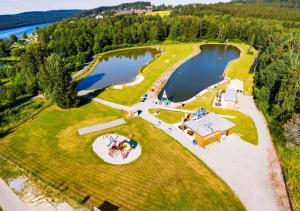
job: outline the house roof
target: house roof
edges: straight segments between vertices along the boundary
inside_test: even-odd
[[[228,88],[227,88],[225,93],[224,96],[224,100],[227,101],[237,102],[237,90],[232,89]]]
[[[229,121],[214,113],[210,113],[203,117],[204,118],[190,120],[184,123],[186,126],[195,132],[203,137],[207,136],[214,133],[218,131],[225,131],[231,128],[235,127],[235,124]]]
[[[235,90],[243,91],[243,81],[236,79],[232,79],[234,80],[230,80],[230,84],[229,84],[228,88]]]

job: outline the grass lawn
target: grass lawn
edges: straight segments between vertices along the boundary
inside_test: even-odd
[[[7,109],[0,113],[1,122],[0,123],[0,138],[15,129],[19,125],[20,125],[30,118],[34,118],[34,116],[51,104],[47,100],[41,99],[35,99],[17,107]]]
[[[159,111],[159,115],[155,116],[158,118],[164,121],[165,122],[172,124],[176,123],[183,120],[181,119],[184,117],[184,113],[180,112],[170,111],[159,109],[151,109],[150,108],[149,113],[153,114],[157,112],[158,111]]]
[[[253,80],[254,74],[249,74],[249,71],[253,63],[255,58],[257,57],[258,51],[253,48],[250,49],[252,53],[248,53],[249,45],[248,45],[241,43],[229,43],[239,48],[241,51],[240,57],[236,60],[230,62],[227,68],[226,75],[226,77],[230,77],[232,79],[238,79],[243,81],[244,83],[244,94],[247,95],[252,95]]]
[[[105,131],[83,136],[78,135],[77,129],[83,127],[119,118],[124,115],[118,111],[95,103],[87,103],[79,108],[66,110],[62,110],[56,107],[52,106],[41,112],[37,118],[26,123],[16,131],[0,141],[0,154],[22,167],[31,172],[34,177],[39,179],[89,208],[100,205],[106,200],[121,207],[121,210],[221,210],[244,210],[245,208],[225,183],[221,180],[200,161],[165,133],[139,118],[130,120],[128,124]],[[92,150],[91,146],[96,137],[107,132],[114,132],[135,139],[142,146],[142,155],[131,164],[119,166],[104,163]],[[1,174],[6,173],[0,170]]]
[[[171,13],[171,11],[154,11],[152,12],[147,12],[146,15],[158,15],[162,17],[167,16],[169,16]]]
[[[189,55],[193,52],[193,48],[194,44],[173,44],[171,45],[155,46],[160,48],[164,48],[165,50],[161,56],[156,59],[143,69],[143,74],[144,78],[143,82],[134,86],[127,86],[120,90],[109,88],[98,95],[101,98],[109,101],[118,103],[126,105],[132,105],[140,100],[140,97],[145,94],[159,77],[161,75],[175,64]]]
[[[0,58],[0,61],[20,61],[20,57],[12,56],[8,56],[10,57],[4,57]]]
[[[195,100],[189,103],[184,106],[184,109],[191,110],[195,110],[199,108],[199,107],[203,107],[205,108],[210,112],[214,112],[218,114],[233,116],[237,117],[235,118],[228,118],[228,120],[236,124],[235,132],[242,134],[241,138],[246,141],[253,144],[258,144],[258,136],[256,127],[252,119],[248,116],[238,111],[218,108],[213,108],[214,94],[216,93],[220,90],[226,88],[227,84],[228,83],[225,83],[220,85],[216,88],[210,90],[206,93]]]
[[[235,132],[238,134],[241,134],[241,137],[243,140],[253,144],[258,144],[258,139],[257,130],[255,125],[252,119],[248,116],[240,112],[235,110],[231,110],[216,108],[212,107],[214,98],[214,94],[220,90],[220,89],[224,89],[227,85],[227,83],[220,85],[216,88],[209,90],[208,92],[191,102],[186,104],[182,109],[187,110],[196,110],[201,107],[207,108],[207,111],[212,112],[223,115],[235,116],[237,118],[226,118],[230,121],[236,124]],[[182,121],[183,113],[176,112],[172,111],[160,110],[160,114],[157,117],[163,121],[171,124]],[[150,109],[150,113],[154,113],[158,110],[154,109]]]
[[[276,120],[272,120],[266,113],[265,115],[267,118],[273,141],[277,152],[280,158],[281,163],[283,170],[285,180],[293,209],[294,210],[300,210],[300,181],[299,177],[300,173],[300,153],[299,146],[294,146],[290,144],[287,144],[286,138],[282,135],[284,134],[283,125]]]

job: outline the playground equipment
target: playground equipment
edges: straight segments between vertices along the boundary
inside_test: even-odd
[[[114,140],[113,136],[108,135],[107,137],[109,137],[110,141],[107,145],[107,147],[110,147],[112,143],[117,143],[118,135]]]
[[[199,108],[198,111],[192,113],[192,116],[195,117],[200,118],[204,116],[205,116],[206,112],[205,108]]]
[[[127,141],[128,140],[124,140],[120,143],[116,141],[111,143],[113,143],[113,144],[109,149],[108,155],[109,154],[113,159],[121,153],[123,159],[127,158],[131,151],[137,147],[137,142],[133,140]]]

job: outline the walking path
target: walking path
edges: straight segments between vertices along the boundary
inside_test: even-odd
[[[34,96],[24,101],[18,103],[13,106],[12,108],[15,108],[20,106],[26,103],[31,101],[42,97],[42,95],[40,94],[35,96]]]
[[[90,95],[83,95],[85,96],[81,96],[83,97],[90,100],[100,103],[104,105],[105,105],[115,108],[119,110],[123,110],[130,111],[131,109],[130,107],[114,103],[98,98]]]
[[[17,211],[22,210],[20,211],[25,211],[29,210],[19,198],[9,187],[0,177],[0,207],[5,211]]]
[[[252,145],[242,140],[238,135],[234,134],[227,137],[224,141],[214,143],[204,148],[194,145],[191,141],[179,128],[159,120],[147,111],[151,108],[167,109],[165,106],[155,104],[152,100],[137,104],[131,107],[131,108],[113,103],[97,98],[93,98],[94,101],[105,104],[117,109],[129,110],[142,110],[141,117],[167,133],[204,162],[209,167],[221,178],[226,182],[237,195],[245,206],[250,211],[261,211],[270,210],[274,211],[287,210],[291,210],[284,181],[282,175],[280,164],[274,148],[272,142],[267,125],[263,116],[257,108],[252,97],[241,96],[239,110],[252,118],[258,130],[258,145]],[[168,108],[172,110],[180,112],[185,112],[185,110]]]
[[[214,143],[204,148],[194,145],[190,139],[178,128],[162,121],[150,114],[148,110],[152,108],[164,109],[181,112],[189,112],[184,110],[171,108],[153,103],[154,98],[139,103],[131,107],[126,106],[111,102],[95,97],[86,94],[84,97],[88,99],[119,110],[130,111],[142,110],[141,117],[167,133],[200,159],[220,177],[224,180],[237,195],[245,206],[248,211],[263,211],[270,210],[274,211],[291,210],[286,189],[281,170],[281,167],[268,130],[267,124],[262,113],[257,108],[252,97],[246,96],[239,96],[240,105],[239,110],[252,118],[258,131],[258,145],[252,145],[240,139],[238,135],[234,134],[229,136],[223,141]],[[27,210],[18,208],[23,205],[14,193],[0,180],[0,204],[5,210]],[[80,134],[84,134],[98,130],[116,126],[124,123],[124,119],[121,119],[110,122],[78,130]]]
[[[79,129],[79,131],[78,129],[79,135],[83,135],[98,131],[114,127],[119,126],[127,123],[126,122],[124,119],[118,119],[113,121],[112,121],[101,124],[91,126]]]

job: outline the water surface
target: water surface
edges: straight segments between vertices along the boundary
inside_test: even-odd
[[[39,24],[23,27],[16,28],[12,29],[4,30],[0,31],[0,39],[9,39],[9,35],[11,34],[15,34],[18,38],[21,38],[24,32],[28,35],[29,34],[33,33],[36,29],[37,28],[41,28],[46,26],[50,24],[49,23],[45,23],[43,24]]]
[[[208,87],[223,80],[224,76],[224,71],[228,63],[233,60],[239,57],[240,51],[236,47],[228,45],[213,44],[201,45],[201,53],[194,57],[189,60],[178,68],[172,75],[159,95],[159,98],[162,99],[163,92],[165,91],[168,98],[175,102],[180,102],[185,101],[193,97]]]
[[[87,90],[102,89],[112,85],[122,84],[132,82],[135,78],[138,73],[137,70],[145,64],[147,64],[154,57],[157,52],[155,49],[149,49],[142,49],[122,50],[104,55],[91,73],[86,77],[79,82],[77,86],[77,90]]]

